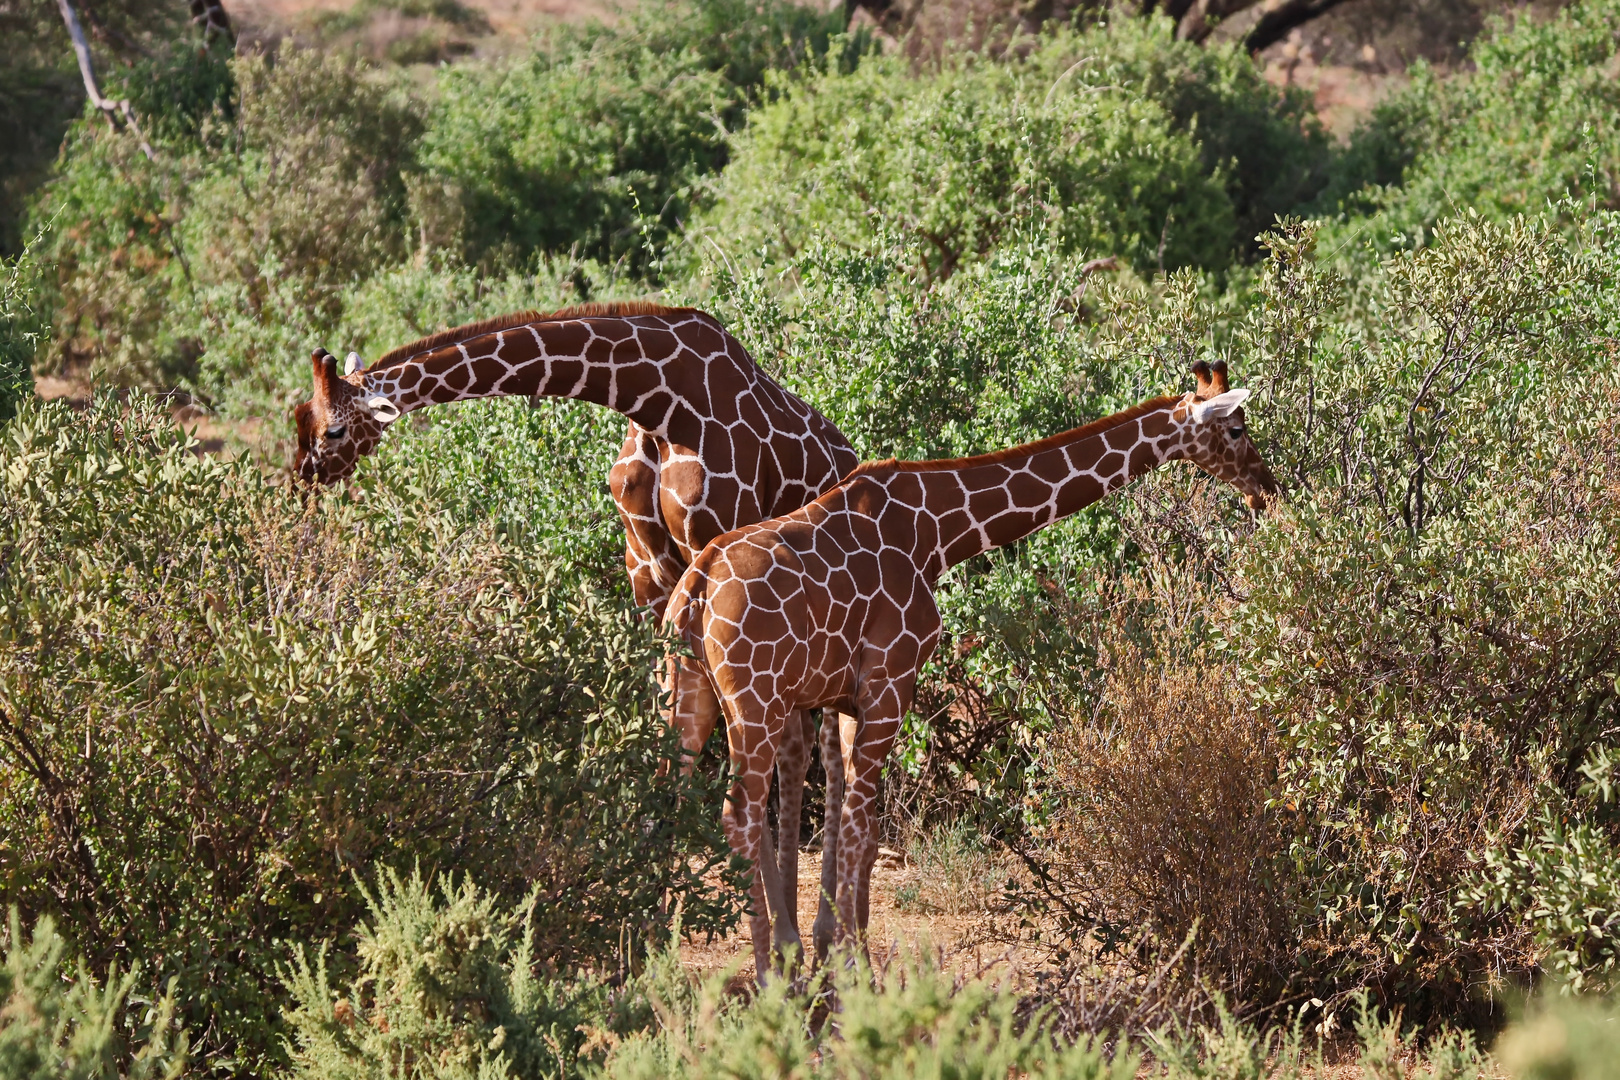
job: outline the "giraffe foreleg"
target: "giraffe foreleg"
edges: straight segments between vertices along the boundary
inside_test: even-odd
[[[678,732],[682,746],[681,772],[690,775],[721,714],[721,704],[706,673],[694,658],[671,655],[666,660],[666,685],[670,702],[669,722]]]
[[[735,854],[751,862],[754,868],[749,885],[749,923],[757,978],[763,986],[771,972],[771,920],[768,885],[765,870],[769,864],[773,877],[775,867],[766,861],[765,852],[769,845],[764,818],[766,786],[740,775],[733,783],[723,808],[723,823],[729,844]]]

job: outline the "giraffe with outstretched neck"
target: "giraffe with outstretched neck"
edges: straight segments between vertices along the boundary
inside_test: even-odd
[[[943,572],[966,559],[1021,538],[1091,504],[1166,461],[1187,459],[1242,492],[1257,511],[1278,486],[1247,433],[1241,406],[1249,391],[1229,388],[1225,365],[1198,364],[1196,392],[1150,399],[1128,410],[1044,440],[982,456],[932,462],[885,461],[863,464],[830,491],[791,514],[736,530],[712,543],[696,558],[673,593],[666,616],[706,670],[724,711],[735,775],[723,815],[733,851],[755,862],[753,939],[757,974],[767,977],[772,947],[779,953],[800,945],[792,899],[766,858],[765,807],[774,755],[798,713],[819,707],[842,714],[822,724],[822,753],[828,776],[828,826],[823,847],[823,897],[813,929],[818,956],[836,939],[865,935],[870,875],[877,848],[876,802],[881,769],[912,700],[917,677],[943,630],[933,592]]]
[[[661,618],[670,593],[696,553],[724,532],[796,509],[837,483],[859,460],[846,438],[819,412],[775,382],[713,317],[696,309],[631,303],[583,305],[544,315],[529,311],[458,327],[392,350],[366,368],[352,352],[341,375],[335,358],[321,348],[314,351],[314,397],[294,410],[299,444],[294,470],[306,482],[332,483],[351,475],[360,457],[372,453],[388,426],[405,414],[432,404],[510,395],[583,399],[620,412],[629,419],[629,433],[608,480],[626,534],[626,563],[636,600]],[[802,714],[784,740],[779,770],[779,862],[773,869],[789,882],[797,881],[798,825],[811,744],[809,714]],[[670,657],[663,677],[689,766],[711,733],[720,711],[705,675],[690,658]]]

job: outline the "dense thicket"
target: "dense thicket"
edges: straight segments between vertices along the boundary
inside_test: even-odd
[[[526,515],[476,502],[477,488],[448,479],[452,431],[441,431],[431,470],[407,451],[352,495],[311,502],[262,481],[250,462],[200,458],[151,399],[101,400],[81,417],[64,405],[28,406],[4,430],[0,592],[0,889],[26,912],[53,912],[98,967],[138,959],[158,987],[168,978],[203,1063],[260,1074],[278,1050],[274,972],[291,940],[343,926],[358,910],[357,875],[376,865],[471,872],[510,903],[528,896],[535,958],[568,965],[608,959],[670,918],[669,890],[679,891],[689,927],[725,927],[736,911],[734,891],[702,876],[726,858],[715,815],[678,809],[714,802],[713,776],[659,778],[675,743],[657,713],[652,671],[662,647],[587,543],[522,543]],[[575,440],[567,418],[542,410],[512,415],[505,431],[537,463],[559,464],[597,440]],[[587,534],[609,522],[551,517],[551,535]],[[560,468],[546,482],[567,489]]]
[[[660,779],[669,747],[649,679],[659,642],[630,606],[606,478],[622,418],[575,404],[483,403],[419,414],[341,492],[303,501],[271,482],[281,457],[199,458],[147,397],[71,410],[25,403],[0,440],[0,898],[55,923],[106,987],[135,960],[154,1001],[167,978],[201,1070],[355,1077],[430,1058],[447,1075],[746,1073],[762,1055],[810,1075],[885,1075],[950,1058],[1036,1074],[1101,1076],[1117,1068],[1087,1046],[1051,1055],[1044,1037],[1200,1014],[1210,1023],[1156,1044],[1169,1070],[1302,1060],[1281,1031],[1263,1037],[1200,994],[1213,989],[1240,1012],[1312,1001],[1310,1023],[1355,1027],[1376,1072],[1405,1046],[1398,1024],[1498,1023],[1514,989],[1549,979],[1595,994],[1620,972],[1620,570],[1615,94],[1620,2],[1589,0],[1552,19],[1495,25],[1455,78],[1420,70],[1341,148],[1241,53],[1175,41],[1167,23],[1097,16],[983,53],[887,55],[801,7],[704,0],[537,39],[530,53],[409,74],[338,51],[158,52],[131,67],[156,162],[98,120],[76,122],[31,214],[50,231],[8,274],[0,325],[0,410],[32,359],[133,386],[180,390],[285,438],[282,407],[307,395],[311,346],[366,355],[480,315],[653,291],[715,310],[770,370],[837,422],[865,458],[961,456],[1046,435],[1189,382],[1192,360],[1223,358],[1253,394],[1248,421],[1288,494],[1264,519],[1191,470],[1168,468],[1115,499],[953,571],[939,595],[946,637],[923,675],[885,786],[889,841],[940,835],[979,860],[968,893],[1011,916],[1051,969],[1022,1006],[913,970],[885,996],[840,978],[859,1022],[822,1029],[809,1002],[780,986],[748,1010],[699,995],[662,960],[635,975],[650,933],[724,926],[736,895],[703,871],[721,866],[715,769]],[[1579,1008],[1532,1018],[1503,1053],[1525,1075],[1602,1059],[1603,1038]],[[1472,1075],[1471,1043],[1438,1041],[1434,1075]],[[1094,998],[1099,963],[1137,996]]]

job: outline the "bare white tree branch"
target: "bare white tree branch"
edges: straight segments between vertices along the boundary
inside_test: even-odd
[[[127,100],[113,101],[102,96],[95,77],[92,58],[84,32],[70,0],[58,0],[58,6],[71,38],[87,94],[92,104],[106,116],[110,125],[116,128],[115,116],[121,115],[137,139],[141,149],[148,159],[155,160],[155,154],[141,132],[132,110]]]

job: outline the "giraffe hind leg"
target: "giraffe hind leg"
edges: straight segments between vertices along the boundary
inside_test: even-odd
[[[808,711],[802,710],[788,717],[777,756],[778,791],[779,795],[778,814],[777,860],[788,917],[796,933],[799,929],[798,908],[798,844],[802,815],[803,793],[810,760],[813,735],[813,723]]]
[[[845,779],[845,759],[842,747],[841,730],[847,723],[853,730],[855,719],[824,709],[819,740],[821,758],[826,776],[825,812],[822,839],[820,887],[815,921],[813,925],[813,940],[818,961],[824,961],[838,934],[839,922],[835,901],[837,893],[838,844]]]

